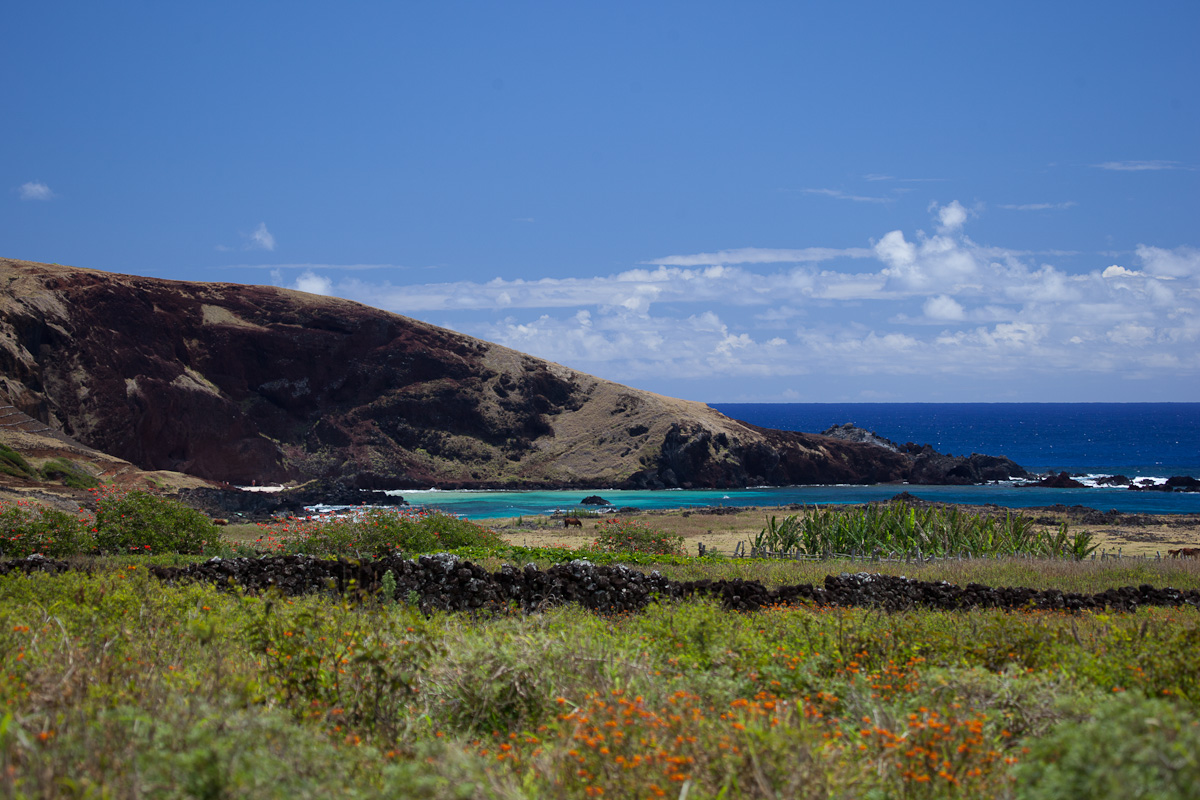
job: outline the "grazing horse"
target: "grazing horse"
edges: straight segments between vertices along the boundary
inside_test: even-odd
[[[1176,558],[1195,558],[1200,559],[1200,548],[1179,548],[1181,549],[1168,550],[1169,557]]]
[[[582,523],[580,519],[575,517],[565,517],[563,521],[564,528],[577,527],[582,529]]]

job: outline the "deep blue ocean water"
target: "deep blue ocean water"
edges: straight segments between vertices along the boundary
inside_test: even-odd
[[[969,404],[910,403],[806,404],[711,404],[713,408],[733,418],[763,427],[818,433],[834,425],[850,422],[899,443],[930,444],[940,452],[966,456],[973,452],[1006,456],[1033,472],[1061,471],[1132,476],[1200,475],[1200,403],[977,403]]]
[[[1000,403],[992,404],[711,404],[727,415],[759,426],[818,433],[833,425],[851,422],[899,443],[931,444],[940,451],[962,456],[973,452],[1007,456],[1033,472],[1064,471],[1081,474],[1123,474],[1131,478],[1182,475],[1200,476],[1200,403],[1062,404]],[[599,487],[589,492],[402,492],[415,505],[427,505],[476,519],[546,513],[575,506],[588,494],[598,493],[617,506],[634,506],[647,509],[724,505],[731,506],[845,503],[885,500],[906,489],[924,499],[955,503],[992,504],[1015,508],[1064,504],[1141,513],[1200,513],[1200,493],[1137,492],[1122,488],[1051,489],[1002,486],[938,487],[882,485],[762,488],[718,491],[613,491]]]

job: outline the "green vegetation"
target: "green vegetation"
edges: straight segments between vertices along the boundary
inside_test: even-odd
[[[217,546],[220,538],[219,530],[205,515],[175,500],[139,490],[129,491],[108,489],[96,492],[95,541],[100,551],[110,554],[125,553],[169,553],[202,554],[208,546]]]
[[[843,509],[831,506],[815,507],[803,515],[790,515],[779,521],[773,515],[754,542],[755,548],[778,552],[799,552],[811,554],[874,552],[903,554],[918,553],[927,556],[980,556],[1025,554],[1038,556],[1084,558],[1096,549],[1091,534],[1083,530],[1071,535],[1065,522],[1056,531],[1045,531],[1030,517],[1009,512],[1001,516],[968,514],[955,507],[913,508],[901,502]]]
[[[91,552],[95,549],[95,538],[90,520],[84,515],[74,515],[55,509],[25,502],[8,503],[0,501],[0,558],[23,558],[35,553],[55,558]]]
[[[37,480],[37,472],[26,460],[21,454],[6,445],[0,444],[0,473],[16,477]]]
[[[79,466],[62,458],[57,458],[45,462],[40,469],[40,476],[47,481],[56,481],[70,488],[87,489],[97,486],[99,482],[94,476]]]
[[[108,487],[94,491],[97,510],[93,517],[82,510],[76,515],[30,502],[0,502],[0,558],[24,557],[36,553],[55,558],[100,553],[112,555],[125,554],[152,555],[175,553],[199,555],[221,547],[220,532],[207,517],[175,500],[140,491],[125,491]]]
[[[153,493],[98,492],[96,517],[25,504],[0,504],[0,556],[110,552],[65,575],[0,576],[0,795],[19,797],[446,797],[496,798],[681,797],[1037,798],[1070,796],[1193,797],[1200,774],[1200,676],[1193,665],[1200,642],[1200,616],[1195,609],[1147,609],[1131,614],[972,611],[960,613],[788,607],[736,615],[708,601],[653,604],[641,614],[604,618],[570,605],[530,616],[422,614],[413,600],[394,597],[395,575],[385,574],[383,598],[252,596],[203,584],[163,585],[143,565],[231,551],[204,516]],[[596,550],[508,547],[486,528],[447,515],[373,509],[346,516],[282,522],[264,529],[258,550],[367,558],[379,552],[451,550],[495,569],[501,561],[551,563],[577,558],[644,565],[678,579],[752,579],[768,585],[821,582],[826,574],[864,569],[862,561],[801,562],[683,557],[677,537],[645,525],[603,522]],[[872,564],[868,569],[924,579],[1095,591],[1135,583],[1200,588],[1200,563],[1179,561],[1107,562],[1004,557],[914,564]],[[800,522],[771,520],[764,535],[805,539]],[[921,530],[923,553],[935,530],[915,515],[907,530]],[[999,538],[1021,534],[1000,521],[991,530]]]
[[[435,552],[465,548],[483,548],[504,547],[504,541],[494,532],[475,523],[446,514],[404,509],[359,509],[349,514],[303,519],[288,519],[275,524],[260,526],[260,535],[254,545],[263,552],[285,554],[304,553],[308,555],[366,557],[398,551],[410,554]]]
[[[203,585],[162,586],[140,566],[98,567],[92,573],[0,577],[0,792],[6,796],[189,797],[596,797],[742,797],[1026,797],[1097,796],[1194,797],[1200,747],[1200,674],[1192,667],[1200,636],[1200,617],[1193,609],[1145,610],[1131,615],[914,611],[882,616],[878,611],[790,608],[734,615],[709,602],[652,605],[644,614],[606,619],[569,606],[530,616],[422,615],[410,604],[248,596]]]
[[[683,537],[665,532],[648,526],[616,518],[609,518],[598,524],[598,533],[595,543],[596,550],[606,553],[630,553],[683,556]]]
[[[96,478],[83,468],[63,458],[57,458],[46,461],[40,468],[34,467],[18,452],[4,444],[0,444],[0,473],[33,481],[43,481],[58,482],[70,488],[87,489],[99,484]]]

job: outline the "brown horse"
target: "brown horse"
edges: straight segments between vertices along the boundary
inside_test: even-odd
[[[563,521],[564,528],[577,527],[582,529],[582,524],[581,520],[575,517],[565,517]]]
[[[1200,559],[1200,548],[1179,548],[1181,549],[1168,550],[1168,556],[1174,558],[1195,558]]]

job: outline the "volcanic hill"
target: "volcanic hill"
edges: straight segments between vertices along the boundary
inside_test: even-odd
[[[0,258],[0,404],[8,403],[55,433],[148,470],[168,470],[232,484],[338,478],[362,488],[713,487],[898,481],[912,476],[921,455],[834,437],[763,429],[730,419],[701,403],[670,398],[616,384],[494,344],[353,302],[268,286],[170,281]],[[962,482],[999,477],[1008,467],[982,476],[955,460],[924,482]]]

